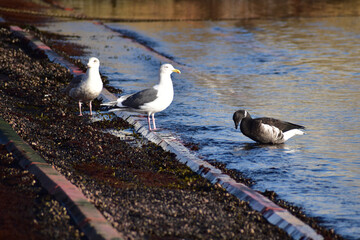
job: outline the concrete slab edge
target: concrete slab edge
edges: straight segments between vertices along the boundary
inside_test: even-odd
[[[280,207],[256,191],[243,184],[237,182],[230,177],[208,163],[200,159],[193,154],[181,143],[172,137],[168,137],[171,133],[150,132],[146,127],[125,112],[116,112],[117,116],[122,118],[132,125],[137,132],[150,141],[160,146],[165,150],[176,154],[178,160],[188,166],[194,171],[214,184],[218,183],[228,191],[239,199],[248,202],[251,207],[255,210],[261,212],[265,219],[272,224],[284,229],[293,239],[309,239],[320,240],[324,239],[322,235],[317,234],[316,231],[294,216],[285,209]],[[40,47],[34,49],[40,50],[44,49],[44,53],[59,62],[58,63],[70,69],[75,74],[80,74],[75,66],[61,57],[57,57],[57,54],[44,44],[38,40],[33,38],[30,34],[26,33],[31,41],[36,41],[36,45]],[[113,101],[117,97],[104,88],[99,98],[105,101]],[[20,29],[17,27],[11,30],[25,37],[22,33]]]
[[[6,145],[7,150],[13,154],[15,158],[19,161],[19,165],[24,169],[35,175],[35,176],[42,186],[59,201],[65,206],[75,222],[88,238],[92,240],[105,239],[113,240],[124,239],[125,237],[115,229],[111,225],[105,218],[83,194],[79,189],[72,184],[49,164],[39,155],[25,142],[20,138],[7,122],[0,118],[0,143]]]

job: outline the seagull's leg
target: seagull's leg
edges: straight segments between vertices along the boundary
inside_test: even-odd
[[[92,115],[92,101],[90,101],[89,104],[90,111],[90,115]]]
[[[81,108],[82,104],[80,100],[79,103],[79,116],[83,116],[82,113]]]
[[[151,131],[150,116],[150,112],[147,117],[148,123],[149,131]]]
[[[156,130],[156,126],[155,121],[154,113],[152,113],[153,129],[154,130]]]

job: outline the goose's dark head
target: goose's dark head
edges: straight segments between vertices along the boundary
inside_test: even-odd
[[[251,118],[250,114],[245,110],[240,110],[236,111],[233,115],[233,119],[235,126],[236,130],[237,129],[240,123],[243,118]]]

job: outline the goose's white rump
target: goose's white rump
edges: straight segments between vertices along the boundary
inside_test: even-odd
[[[298,129],[293,129],[285,132],[284,133],[284,141],[286,141],[294,136],[299,135],[303,135],[306,133]]]

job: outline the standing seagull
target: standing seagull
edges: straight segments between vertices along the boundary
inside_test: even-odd
[[[64,90],[69,96],[79,102],[79,116],[82,116],[81,106],[83,102],[89,102],[90,111],[90,115],[92,115],[92,102],[95,98],[99,96],[103,88],[103,83],[100,76],[99,69],[100,63],[99,59],[95,58],[96,57],[91,57],[87,64],[88,70],[87,68],[86,74],[80,75],[74,78],[70,83]]]
[[[305,133],[298,129],[304,129],[305,127],[288,122],[283,121],[271,118],[261,118],[253,119],[247,111],[243,110],[239,110],[234,113],[233,118],[236,130],[241,120],[240,128],[241,132],[246,136],[257,142],[265,144],[279,144],[283,143],[290,138],[296,135],[302,135]]]
[[[146,89],[131,95],[122,96],[115,101],[102,104],[104,106],[109,106],[114,108],[109,111],[126,111],[143,113],[147,113],[147,117],[149,130],[156,130],[156,127],[154,114],[161,111],[165,110],[169,106],[173,100],[174,93],[173,88],[171,77],[171,72],[181,73],[180,70],[176,69],[170,64],[163,64],[160,68],[160,79],[159,83],[151,88]],[[151,129],[150,118],[150,114],[152,117],[153,125],[153,129]]]

